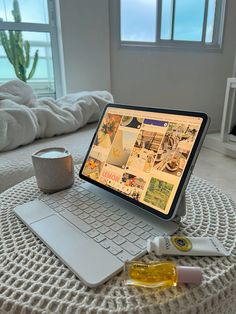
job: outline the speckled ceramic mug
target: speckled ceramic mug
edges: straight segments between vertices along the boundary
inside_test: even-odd
[[[53,147],[49,148],[43,149],[32,154],[32,160],[34,168],[36,178],[38,186],[43,192],[50,193],[56,192],[62,190],[71,186],[74,182],[74,169],[73,160],[71,155],[65,148],[57,147]]]

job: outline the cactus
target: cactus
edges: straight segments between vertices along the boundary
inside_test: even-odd
[[[0,31],[0,42],[4,49],[8,59],[14,68],[15,73],[18,78],[23,81],[26,82],[32,78],[35,72],[38,61],[39,56],[38,55],[38,50],[35,52],[32,66],[30,70],[27,75],[27,71],[30,65],[30,45],[29,41],[23,39],[22,31]],[[12,14],[16,23],[21,23],[21,16],[19,7],[18,0],[13,0],[13,7]],[[4,22],[2,18],[0,18],[0,22]]]

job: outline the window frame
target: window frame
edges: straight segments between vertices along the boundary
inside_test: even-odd
[[[173,39],[174,29],[175,8],[175,4],[176,0],[172,0],[172,16],[171,35],[171,39],[161,39],[162,0],[156,0],[157,2],[156,9],[157,7],[156,18],[156,38],[155,42],[131,41],[125,41],[121,39],[121,0],[119,0],[119,41],[121,46],[142,47],[167,48],[184,48],[198,50],[198,49],[203,50],[218,51],[222,49],[223,43],[223,39],[226,7],[227,0],[216,0],[216,6],[214,18],[214,26],[213,30],[212,43],[205,42],[207,19],[209,0],[205,0],[205,5],[203,22],[202,33],[202,37],[201,41],[195,41],[179,40]]]
[[[61,36],[59,36],[60,23],[59,0],[47,0],[48,12],[48,17],[49,19],[48,24],[39,23],[19,22],[21,23],[2,21],[4,22],[0,22],[0,30],[13,31],[20,30],[18,31],[35,32],[44,32],[50,34],[52,55],[53,69],[55,89],[55,94],[56,98],[60,97],[65,94],[66,89],[65,86],[65,77],[64,70],[62,41]],[[54,95],[54,93],[42,94],[38,93],[38,96],[47,96]],[[36,83],[32,82],[32,86]]]

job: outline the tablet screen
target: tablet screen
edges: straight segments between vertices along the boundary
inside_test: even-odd
[[[81,170],[82,177],[89,178],[89,181],[97,182],[102,186],[120,193],[137,205],[145,205],[144,208],[150,207],[154,213],[156,211],[164,215],[168,215],[196,140],[203,120],[201,116],[188,115],[160,112],[151,112],[144,109],[140,110],[136,109],[108,106],[103,115],[88,153]]]

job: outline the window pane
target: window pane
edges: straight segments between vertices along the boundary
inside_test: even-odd
[[[172,26],[172,22],[173,4],[173,0],[166,0],[162,1],[162,12],[161,31],[161,39],[171,39]]]
[[[29,73],[31,70],[34,58],[35,51],[38,49],[39,57],[34,76],[27,82],[33,87],[36,92],[51,93],[55,92],[53,67],[50,36],[48,33],[22,32],[22,36],[25,41],[26,37],[30,43],[30,64],[26,72],[28,77]],[[12,65],[9,61],[3,46],[0,45],[0,83],[17,78]],[[8,35],[8,32],[5,33]]]
[[[156,24],[157,0],[121,0],[121,40],[124,41],[150,42],[155,42],[156,38]]]
[[[206,31],[206,35],[205,42],[207,43],[211,43],[213,39],[214,20],[215,18],[216,0],[209,0],[208,7],[207,24]]]
[[[48,24],[49,19],[48,18],[48,13],[47,0],[18,0],[21,17],[21,21],[23,22],[34,23],[39,23]],[[2,18],[4,22],[5,21],[9,22],[13,22],[15,21],[11,11],[13,10],[13,0],[0,0],[0,18]]]
[[[203,24],[205,4],[205,0],[176,0],[175,10],[174,31],[174,38],[175,40],[198,41],[202,41],[202,36]]]

